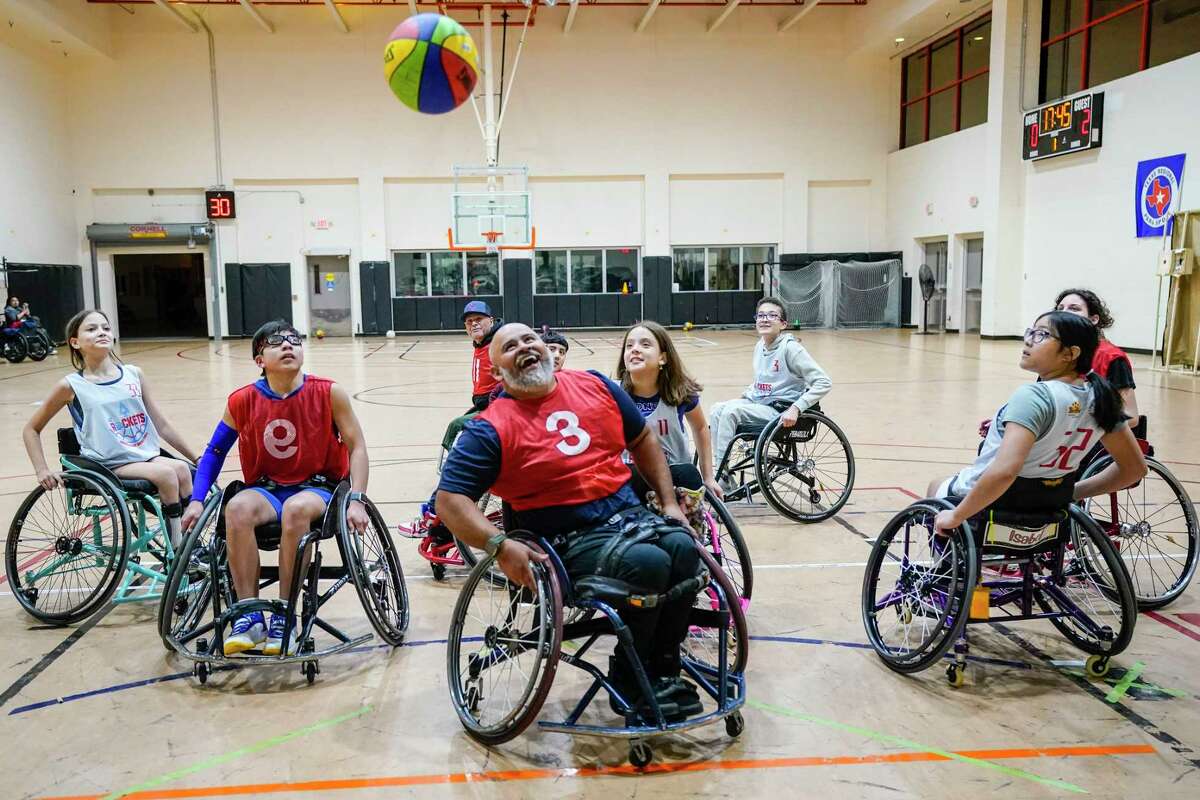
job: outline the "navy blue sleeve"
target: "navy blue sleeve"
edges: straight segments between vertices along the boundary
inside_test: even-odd
[[[465,495],[476,501],[491,488],[498,476],[501,464],[501,444],[495,428],[487,421],[476,418],[468,421],[443,465],[441,477],[436,490]]]
[[[689,397],[679,405],[679,413],[686,414],[695,409],[700,403],[700,398],[698,394]]]
[[[645,427],[645,421],[635,402],[620,386],[604,375],[594,370],[587,370],[590,374],[600,379],[611,394],[619,409],[621,414],[625,439],[627,443],[633,442],[641,433]]]

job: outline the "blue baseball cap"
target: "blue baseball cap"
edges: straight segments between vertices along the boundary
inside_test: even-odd
[[[475,314],[481,314],[490,317],[494,317],[494,314],[486,302],[478,300],[467,302],[461,317],[464,321],[468,315]]]

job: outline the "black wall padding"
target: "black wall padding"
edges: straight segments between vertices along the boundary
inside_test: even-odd
[[[31,313],[40,319],[42,325],[55,342],[63,342],[65,325],[69,319],[84,308],[82,269],[77,265],[37,264],[8,262],[6,266],[8,278],[8,294],[2,298],[6,305],[9,296],[16,296],[23,302],[29,303]]]
[[[643,280],[645,294],[643,300],[643,318],[654,320],[664,324],[673,324],[672,297],[672,275],[673,265],[671,257],[660,256],[643,258]]]
[[[226,263],[226,302],[230,336],[250,336],[265,322],[276,319],[282,319],[293,325],[290,264],[282,263],[260,264],[240,264]]]
[[[360,284],[361,332],[366,335],[378,335],[392,329],[392,310],[390,272],[391,264],[385,261],[362,261],[360,265]]]
[[[510,322],[521,322],[531,326],[535,325],[532,266],[532,259],[505,259],[504,264],[504,281],[503,294],[508,312],[504,319]]]
[[[243,318],[241,264],[235,263],[225,263],[225,282],[226,306],[229,332],[229,336],[246,336],[245,327]]]
[[[502,296],[489,296],[467,297],[456,296],[452,297],[408,297],[392,298],[391,305],[394,330],[398,332],[409,332],[451,330],[463,330],[462,312],[466,303],[472,300],[481,300],[487,303],[496,317],[504,317],[505,301]]]

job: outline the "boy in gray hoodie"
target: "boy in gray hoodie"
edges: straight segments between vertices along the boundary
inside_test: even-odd
[[[788,401],[792,404],[782,414],[781,426],[788,427],[795,425],[801,413],[817,405],[833,386],[829,377],[791,333],[785,333],[787,326],[785,309],[781,300],[774,297],[765,297],[757,303],[755,318],[756,331],[761,337],[754,350],[754,380],[740,398],[719,403],[710,412],[711,427],[715,432],[713,453],[717,469],[740,424],[753,422],[768,423],[781,414],[770,404],[779,401]]]

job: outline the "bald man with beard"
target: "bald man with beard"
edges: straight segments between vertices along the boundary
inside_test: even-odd
[[[488,491],[502,498],[510,508],[513,524],[547,539],[559,555],[572,581],[596,573],[602,557],[607,561],[612,542],[637,526],[659,526],[653,539],[629,546],[604,573],[649,594],[660,594],[701,572],[693,539],[676,500],[669,469],[655,434],[648,428],[632,399],[615,383],[595,371],[554,370],[551,355],[539,335],[526,325],[510,322],[496,331],[491,344],[492,369],[504,388],[485,411],[468,423],[444,465],[435,500],[440,519],[462,542],[495,555],[497,565],[511,581],[533,588],[532,562],[547,558],[496,529],[478,509],[476,502]],[[630,657],[641,660],[665,716],[677,720],[702,711],[696,688],[680,677],[680,645],[686,635],[694,592],[649,609],[627,609],[620,613],[633,636],[635,654],[620,647],[610,661],[609,679],[644,717],[653,716],[638,689]],[[620,457],[628,449],[639,471],[664,502],[666,522],[641,505],[630,484],[631,473]]]

